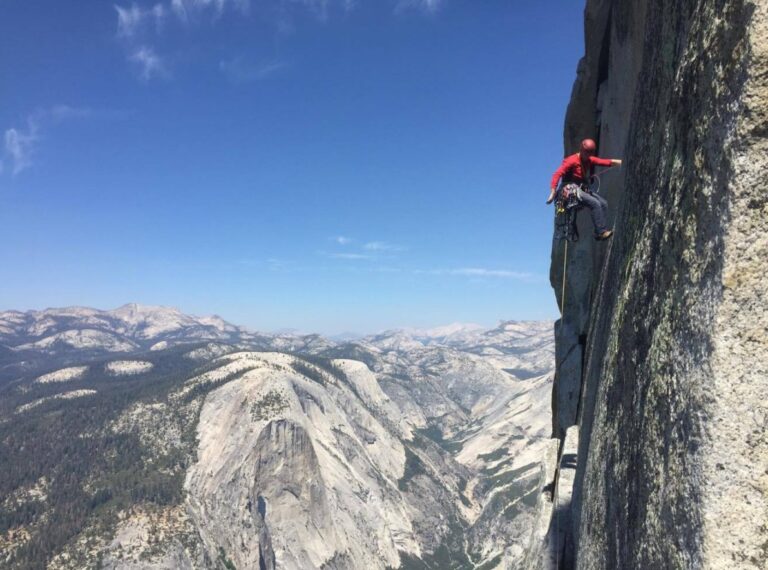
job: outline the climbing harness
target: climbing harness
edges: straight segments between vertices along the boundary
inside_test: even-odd
[[[594,174],[590,176],[590,184],[582,183],[583,184],[570,183],[562,185],[558,188],[556,195],[555,206],[556,215],[555,222],[555,239],[574,242],[578,241],[579,236],[576,224],[577,213],[580,208],[582,201],[582,193],[587,192],[594,194],[599,194],[601,184],[599,174]]]
[[[576,220],[577,212],[581,204],[581,194],[582,190],[580,185],[574,183],[570,183],[560,186],[556,194],[555,207],[556,214],[555,223],[555,239],[576,242],[579,238],[578,231],[576,225]]]

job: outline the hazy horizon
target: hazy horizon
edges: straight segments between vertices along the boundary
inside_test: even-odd
[[[0,308],[0,313],[7,311],[37,312],[63,310],[75,308],[90,309],[100,311],[113,311],[132,304],[147,308],[172,309],[177,310],[184,314],[202,318],[207,317],[219,317],[233,325],[245,328],[252,332],[272,334],[298,334],[302,335],[317,334],[333,339],[346,336],[360,338],[396,330],[413,331],[432,331],[451,327],[480,328],[487,330],[494,328],[505,322],[554,322],[554,319],[527,319],[501,318],[491,323],[485,323],[458,321],[438,323],[428,326],[398,325],[381,329],[361,330],[305,330],[290,326],[274,328],[267,328],[249,325],[223,316],[215,313],[190,313],[174,306],[164,305],[155,305],[130,302],[113,307],[98,307],[87,305],[72,305],[52,307],[41,307],[20,309],[8,307]]]

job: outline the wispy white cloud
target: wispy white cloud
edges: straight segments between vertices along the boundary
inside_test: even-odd
[[[248,13],[250,9],[250,0],[168,0],[167,4],[171,12],[183,23],[190,23],[193,16],[197,17],[207,10],[213,11],[215,17],[220,17],[229,7],[241,13]]]
[[[184,23],[188,22],[189,17],[185,0],[171,0],[171,9],[178,19]]]
[[[373,242],[368,242],[363,246],[365,250],[379,252],[394,252],[403,251],[407,248],[401,246],[382,241],[371,241]]]
[[[60,104],[49,108],[39,109],[28,116],[24,127],[12,127],[5,130],[3,143],[4,161],[9,163],[12,175],[16,175],[32,166],[37,147],[42,137],[42,132],[45,128],[67,120],[88,118],[101,113],[88,108],[81,108]]]
[[[32,166],[37,149],[45,134],[51,127],[66,121],[88,119],[118,119],[126,116],[129,112],[123,111],[100,109],[93,109],[86,107],[75,107],[60,104],[50,107],[36,110],[27,117],[23,127],[13,127],[6,129],[3,135],[3,164],[8,164],[13,176]]]
[[[240,84],[263,80],[287,66],[286,62],[278,60],[269,60],[256,63],[248,61],[241,57],[234,58],[220,61],[219,66],[222,73],[232,82],[236,84]]]
[[[117,27],[116,36],[123,44],[126,50],[126,59],[138,69],[138,76],[145,81],[158,77],[167,77],[168,65],[150,44],[156,36],[162,33],[165,22],[175,11],[171,2],[158,2],[151,6],[143,7],[134,2],[129,6],[114,5],[117,15]]]
[[[197,21],[206,14],[213,12],[213,18],[218,19],[229,6],[243,13],[248,13],[250,5],[250,0],[162,0],[151,6],[143,7],[134,2],[129,5],[114,5],[117,15],[117,25],[116,36],[124,44],[127,59],[131,62],[139,65],[141,79],[147,80],[157,77],[167,77],[169,69],[167,58],[159,56],[154,46],[155,42],[163,32],[166,23],[175,22],[186,27]],[[274,70],[261,69],[261,73],[265,75]]]
[[[117,25],[117,35],[120,37],[132,37],[138,30],[143,18],[143,10],[134,4],[129,7],[123,7],[115,5],[118,20]]]
[[[526,282],[538,282],[543,280],[542,276],[533,273],[502,269],[494,269],[474,267],[465,267],[463,268],[443,269],[421,270],[415,270],[414,273],[418,274],[435,275],[458,276],[478,278],[495,278],[516,280]]]
[[[458,269],[451,270],[451,274],[455,275],[475,277],[485,277],[506,278],[518,280],[530,280],[536,277],[532,273],[508,270],[480,268],[460,268]]]
[[[252,14],[251,0],[159,0],[154,3],[143,5],[134,1],[122,4],[114,4],[117,18],[116,25],[116,35],[125,48],[127,60],[141,65],[141,77],[146,80],[155,77],[169,75],[168,57],[159,57],[156,47],[163,41],[162,53],[173,53],[184,50],[168,46],[172,39],[164,32],[175,25],[190,29],[203,22],[218,21],[225,13]],[[264,19],[276,26],[277,32],[287,34],[294,31],[294,21],[309,14],[318,20],[324,21],[337,11],[350,12],[358,5],[358,0],[260,0],[253,11],[259,18]],[[220,61],[219,66],[224,75],[233,82],[240,83],[261,80],[286,67],[286,63],[278,59],[249,63],[241,58]],[[436,12],[444,0],[391,0],[395,13],[412,8],[428,13]]]
[[[382,241],[359,241],[350,237],[339,235],[328,238],[336,244],[343,247],[344,251],[336,251],[330,252],[322,250],[317,252],[321,256],[333,259],[354,261],[359,260],[367,260],[385,262],[396,257],[395,253],[404,251],[408,248]]]
[[[6,155],[10,161],[12,174],[16,175],[32,165],[32,158],[38,138],[38,130],[35,125],[31,124],[25,129],[10,128],[5,131],[4,142],[4,147]]]
[[[337,252],[318,251],[319,255],[335,259],[356,260],[382,260],[394,258],[396,252],[404,251],[408,248],[382,241],[358,241],[350,237],[339,235],[328,238],[334,243],[345,248],[345,251]]]
[[[129,56],[129,60],[137,65],[139,69],[139,74],[142,79],[146,81],[156,77],[165,77],[168,75],[167,66],[164,60],[149,46],[142,46],[138,48]]]
[[[229,8],[242,13],[248,13],[250,9],[250,0],[163,0],[151,6],[143,7],[134,2],[129,6],[114,5],[117,12],[117,36],[124,38],[131,38],[145,30],[152,30],[159,34],[165,22],[171,17],[183,24],[190,24],[206,12],[213,12],[214,17],[218,18]]]
[[[158,3],[151,7],[140,7],[136,3],[132,3],[129,7],[115,5],[118,19],[117,24],[117,37],[132,38],[141,32],[145,25],[149,25],[153,27],[155,31],[160,32],[164,21],[169,12],[165,5]]]
[[[325,254],[329,257],[336,259],[353,260],[369,260],[374,258],[374,256],[366,254],[358,253],[343,253],[334,252]]]
[[[417,9],[425,12],[432,13],[436,12],[441,6],[444,0],[400,0],[397,5],[396,10],[398,13],[410,9]]]

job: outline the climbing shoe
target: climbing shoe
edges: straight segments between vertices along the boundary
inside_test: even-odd
[[[612,237],[614,231],[610,230],[606,230],[594,238],[598,241],[603,241],[608,239]]]

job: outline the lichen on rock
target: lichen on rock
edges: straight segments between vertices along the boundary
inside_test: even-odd
[[[579,456],[572,501],[570,526],[577,568],[768,568],[766,541],[768,522],[768,406],[763,395],[768,392],[765,351],[768,340],[768,278],[764,267],[768,254],[768,211],[764,185],[768,172],[768,8],[763,1],[708,1],[612,3],[596,0],[586,3],[586,55],[579,68],[565,127],[566,148],[570,151],[578,139],[589,136],[599,141],[601,155],[623,157],[626,168],[606,186],[617,235],[606,245],[583,239],[569,251],[566,285],[567,299],[557,331],[558,371],[554,399],[554,433],[561,438],[570,422],[580,425]],[[561,243],[553,244],[551,279],[559,299],[563,264]]]

